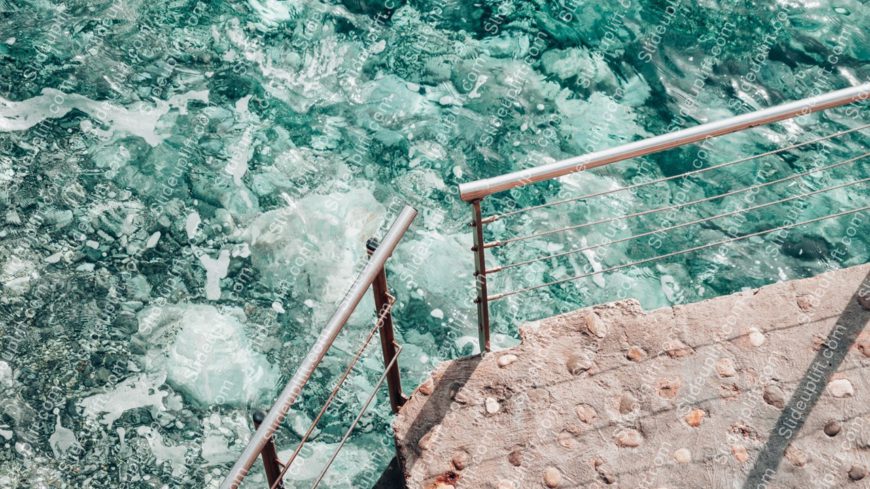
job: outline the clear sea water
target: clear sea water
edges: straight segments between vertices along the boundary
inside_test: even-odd
[[[406,391],[440,361],[476,351],[468,206],[458,196],[456,185],[870,80],[869,8],[860,0],[743,2],[482,0],[475,2],[416,0],[78,1],[0,0],[0,487],[216,487],[248,438],[250,409],[267,407],[315,338],[365,258],[364,240],[381,234],[405,202],[421,213],[390,267]],[[635,297],[648,309],[698,300],[869,261],[868,213],[798,228],[784,236],[756,238],[510,298],[494,306],[494,342],[502,348],[516,342],[518,323],[622,297]],[[486,212],[505,211],[679,173],[867,124],[866,107],[857,106],[773,126],[536,185],[486,200]],[[682,180],[527,214],[492,225],[490,238],[504,238],[708,196],[815,168],[866,152],[866,130],[826,143]],[[573,255],[495,276],[492,292],[533,285],[722,239],[869,204],[864,183],[750,213],[745,220],[724,219],[610,247],[607,253]],[[619,229],[602,226],[552,236],[497,250],[493,265],[534,258],[745,207],[737,196],[682,209],[676,216],[644,216]],[[325,480],[325,488],[371,487],[394,454],[384,391]],[[299,486],[316,476],[380,373],[380,353],[372,347],[288,479]],[[373,301],[367,298],[276,438],[286,457],[368,327]],[[869,177],[866,159],[762,191],[755,198],[760,203]],[[254,473],[244,487],[264,487],[261,473]]]

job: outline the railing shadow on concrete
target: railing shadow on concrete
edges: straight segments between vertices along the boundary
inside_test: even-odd
[[[810,364],[793,394],[784,408],[759,454],[743,485],[743,489],[754,489],[768,485],[771,477],[776,473],[789,445],[799,433],[826,388],[831,377],[838,370],[860,334],[870,321],[870,273],[868,273],[852,296]],[[796,426],[785,426],[790,419]],[[783,434],[789,433],[790,437]]]
[[[408,425],[413,427],[406,433],[403,445],[414,448],[414,459],[405,459],[401,461],[406,472],[410,472],[420,454],[420,443],[423,437],[430,433],[435,426],[443,422],[455,401],[454,397],[465,385],[477,368],[482,357],[478,355],[458,361],[449,363],[444,372],[440,375],[440,379],[418,414]]]

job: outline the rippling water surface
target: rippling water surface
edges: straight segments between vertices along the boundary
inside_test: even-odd
[[[381,234],[406,201],[421,213],[390,266],[406,391],[440,360],[474,352],[476,342],[468,206],[457,198],[456,185],[867,81],[869,9],[861,1],[769,2],[606,0],[596,2],[379,0],[311,1],[0,1],[0,487],[216,487],[250,435],[249,409],[267,406],[300,361],[365,259],[364,240]],[[688,302],[869,261],[867,213],[794,229],[785,236],[757,238],[512,297],[494,305],[495,344],[511,345],[519,322],[622,297],[636,297],[647,309]],[[490,238],[500,239],[697,199],[820,167],[867,151],[866,131],[698,176],[519,215],[492,225]],[[483,203],[490,214],[678,174],[868,123],[861,106],[837,110],[501,194]],[[867,185],[854,185],[750,213],[746,219],[723,219],[501,273],[491,284],[495,292],[533,285],[728,238],[868,204]],[[746,207],[741,195],[683,208],[674,215],[644,215],[620,227],[598,226],[501,247],[490,257],[493,265],[527,260]],[[325,480],[328,487],[370,487],[393,455],[386,396],[382,394]],[[380,373],[380,353],[372,348],[289,477],[292,482],[315,478]],[[277,438],[282,451],[293,448],[373,317],[367,298]],[[758,204],[869,177],[865,159],[757,192]],[[264,487],[262,474],[254,473],[245,487]]]

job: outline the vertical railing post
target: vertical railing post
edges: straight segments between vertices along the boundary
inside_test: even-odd
[[[274,442],[274,438],[270,437],[261,452],[264,467],[267,480],[270,488],[280,489],[284,489],[283,481],[276,483],[281,477],[281,465],[278,459],[277,451]],[[267,415],[262,410],[255,410],[252,416],[255,428],[258,429]]]
[[[473,239],[474,245],[472,249],[475,254],[475,278],[477,293],[476,301],[478,312],[478,326],[479,340],[481,353],[490,352],[490,330],[487,285],[485,258],[485,242],[483,236],[483,226],[481,208],[481,200],[472,201],[473,217],[472,225],[474,228],[474,234]]]
[[[372,288],[378,320],[383,322],[379,329],[384,364],[387,369],[386,377],[391,407],[394,413],[398,413],[399,409],[404,403],[406,399],[402,391],[400,373],[398,361],[393,361],[397,354],[392,318],[391,307],[386,277],[385,267],[380,270],[372,284]],[[369,256],[373,254],[379,245],[378,241],[373,238],[368,240],[366,245]]]

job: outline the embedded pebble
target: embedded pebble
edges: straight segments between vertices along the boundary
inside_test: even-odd
[[[515,355],[511,354],[506,354],[498,357],[497,363],[500,368],[503,368],[515,362],[519,358]]]
[[[805,312],[810,311],[813,307],[813,296],[809,295],[803,295],[796,298],[796,302],[800,309]]]
[[[418,389],[418,392],[427,396],[432,394],[434,390],[434,382],[432,378],[429,378],[421,384]]]
[[[808,463],[809,459],[807,454],[801,450],[794,447],[788,447],[785,454],[786,459],[795,466],[799,467],[803,467]]]
[[[601,465],[596,468],[598,474],[605,483],[609,485],[614,483],[617,479],[615,475],[610,468],[606,465]]]
[[[783,392],[779,387],[774,385],[766,386],[763,393],[763,398],[766,403],[779,409],[783,409],[785,405],[785,396]]]
[[[592,335],[599,338],[604,338],[607,334],[607,326],[603,320],[594,312],[590,312],[586,314],[585,319],[587,331]]]
[[[504,481],[500,481],[498,484],[497,489],[516,489],[513,483],[512,482]]]
[[[700,426],[705,415],[705,411],[698,409],[693,409],[685,418],[686,422],[692,427],[696,427]]]
[[[625,430],[621,430],[616,436],[616,442],[618,446],[623,447],[631,447],[629,448],[638,447],[642,443],[643,439],[641,433],[636,430],[632,429]]]
[[[683,464],[691,462],[691,453],[687,448],[682,448],[675,451],[673,455],[674,460],[678,462]]]
[[[508,461],[514,466],[518,467],[522,465],[523,457],[522,451],[518,449],[514,449],[508,456]]]
[[[561,472],[557,468],[553,467],[547,467],[544,471],[543,477],[545,485],[549,488],[556,488],[561,484],[562,476]]]
[[[848,379],[838,379],[831,382],[828,387],[828,390],[831,395],[838,398],[850,397],[854,395],[854,389],[851,383]]]
[[[859,294],[857,298],[858,303],[862,306],[862,308],[866,310],[870,310],[870,294]]]
[[[459,403],[464,404],[468,404],[473,402],[474,400],[473,394],[468,389],[464,389],[460,387],[455,387],[451,392],[451,396],[453,400]]]
[[[646,358],[646,353],[641,347],[637,346],[631,346],[628,350],[626,356],[628,359],[635,362],[639,362]]]
[[[528,390],[528,399],[532,405],[541,406],[546,406],[550,404],[551,400],[551,396],[548,390],[544,388],[536,388]]]
[[[489,397],[485,399],[485,409],[488,414],[494,414],[500,411],[500,405],[496,399]]]
[[[848,473],[850,479],[854,481],[858,481],[864,479],[867,475],[867,469],[862,466],[857,465],[853,465],[850,469]]]
[[[870,357],[870,338],[865,337],[863,338],[859,338],[856,343],[857,349],[866,357]]]
[[[566,365],[569,372],[573,375],[577,375],[585,371],[589,370],[592,366],[592,362],[580,355],[572,355],[568,360]]]
[[[824,427],[824,431],[827,436],[833,437],[840,433],[841,429],[840,424],[836,421],[831,420]]]
[[[680,379],[659,379],[657,382],[657,392],[660,397],[668,399],[672,399],[676,397],[678,393],[681,383]]]
[[[420,439],[418,443],[418,447],[422,450],[427,450],[431,447],[432,443],[432,439],[434,436],[435,430],[433,429],[427,433],[422,437]]]
[[[736,368],[733,360],[729,358],[722,358],[717,361],[715,369],[720,377],[731,377],[736,375]]]
[[[725,384],[721,384],[719,387],[720,396],[724,398],[733,398],[737,397],[740,393],[740,389],[736,384],[732,383],[727,383]]]
[[[674,339],[667,344],[666,351],[668,355],[672,358],[680,358],[685,357],[693,353],[693,349],[685,344],[681,341],[677,339]]]
[[[581,421],[585,423],[590,424],[597,418],[597,414],[596,410],[592,407],[586,404],[581,404],[576,407],[576,412],[578,417]]]
[[[749,457],[747,450],[744,446],[740,445],[732,445],[732,453],[738,462],[743,463],[747,461]]]
[[[452,458],[452,463],[456,470],[461,471],[467,467],[469,456],[467,452],[463,451],[459,451],[454,454]]]
[[[558,443],[564,448],[568,448],[568,449],[572,448],[576,446],[576,440],[573,434],[568,431],[563,431],[559,433],[557,439]]]
[[[627,414],[633,411],[638,407],[638,403],[635,397],[630,393],[624,393],[621,397],[619,401],[619,412],[622,414]]]
[[[749,334],[749,341],[752,346],[756,347],[760,347],[765,343],[766,339],[765,335],[760,331],[756,328],[751,328]]]

